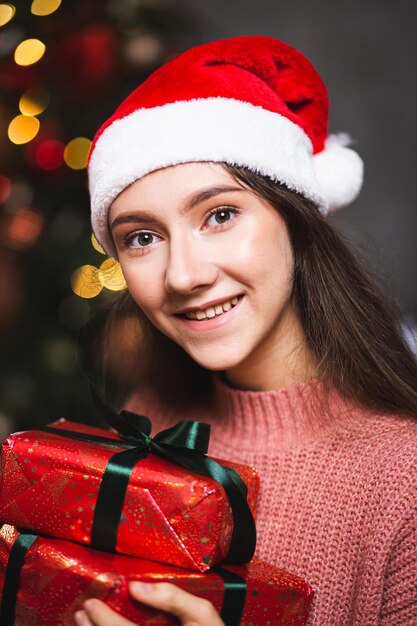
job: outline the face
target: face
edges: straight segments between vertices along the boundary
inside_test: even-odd
[[[285,223],[277,211],[268,202],[234,179],[221,164],[198,162],[177,165],[155,171],[132,184],[119,195],[111,206],[109,221],[120,263],[129,289],[135,301],[155,326],[184,349],[197,362],[207,369],[228,371],[251,364],[265,365],[265,358],[272,353],[278,353],[292,334],[287,330],[293,326],[296,315],[292,301],[293,255]]]

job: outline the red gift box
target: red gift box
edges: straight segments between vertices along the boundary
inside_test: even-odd
[[[0,521],[43,534],[90,545],[94,513],[100,487],[109,459],[123,448],[118,448],[120,438],[113,432],[59,419],[52,427],[104,438],[117,447],[82,441],[39,430],[16,433],[8,437],[2,446],[0,489]],[[122,514],[116,517],[114,551],[201,571],[205,571],[226,558],[231,540],[233,529],[232,510],[222,486],[214,480],[191,472],[170,461],[150,453],[133,466],[125,498],[120,503]],[[227,467],[235,470],[248,486],[248,505],[254,513],[259,482],[255,469],[243,465],[226,462]],[[104,508],[110,513],[115,507],[114,498],[104,501]],[[108,550],[113,548],[93,543],[94,547]]]
[[[2,626],[9,626],[8,620],[14,619],[13,626],[74,626],[74,612],[82,608],[83,602],[90,597],[99,598],[128,619],[143,626],[168,626],[178,624],[177,620],[165,613],[147,607],[132,600],[128,592],[128,581],[160,582],[164,581],[173,583],[193,594],[210,600],[222,616],[226,624],[243,624],[279,626],[302,626],[306,622],[314,593],[310,585],[302,579],[263,562],[253,561],[246,566],[227,566],[204,573],[190,571],[137,558],[102,552],[63,540],[36,536],[21,560],[23,565],[18,568],[16,589],[9,585],[13,576],[10,571],[15,565],[11,551],[20,533],[13,527],[5,524],[0,530],[0,591],[3,596],[4,584],[7,568],[7,603],[2,605]],[[236,591],[229,591],[227,579],[231,575],[242,582],[240,596],[236,598]],[[236,580],[231,587],[236,587]],[[8,612],[11,605],[13,610]]]

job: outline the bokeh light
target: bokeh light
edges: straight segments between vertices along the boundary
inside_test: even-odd
[[[34,189],[25,178],[21,179],[13,179],[11,191],[5,202],[6,211],[10,213],[15,213],[25,206],[31,206],[34,198]]]
[[[45,16],[51,14],[58,9],[61,4],[61,0],[33,0],[31,7],[32,14],[39,16]]]
[[[12,185],[10,179],[4,175],[0,175],[0,203],[3,203],[10,197],[12,189]]]
[[[41,348],[43,357],[42,362],[51,370],[60,374],[70,374],[77,366],[77,359],[76,348],[74,344],[70,339],[63,337],[54,337],[46,339]]]
[[[99,279],[103,286],[112,291],[120,291],[126,288],[126,283],[119,263],[115,259],[109,258],[100,265],[99,272]]]
[[[17,46],[22,40],[24,36],[24,32],[19,23],[15,21],[16,22],[8,24],[6,28],[0,28],[0,59],[5,59],[10,56],[13,56],[15,50]],[[2,75],[6,71],[3,64],[1,71]],[[26,84],[21,86],[25,88]]]
[[[0,26],[4,26],[6,24],[12,19],[14,15],[16,10],[14,6],[10,4],[0,4]]]
[[[45,89],[39,88],[34,88],[25,92],[21,97],[19,103],[19,108],[22,114],[30,116],[38,115],[44,111],[47,107],[50,101],[50,95]]]
[[[155,36],[151,34],[141,34],[127,38],[124,48],[124,55],[126,60],[131,64],[135,66],[144,67],[156,64],[163,54],[163,46],[161,41]]]
[[[38,167],[43,170],[48,171],[56,170],[63,165],[64,161],[63,155],[64,151],[64,144],[56,140],[46,140],[42,142],[37,146],[35,154],[35,160]]]
[[[17,115],[10,123],[8,129],[8,136],[11,142],[15,144],[25,144],[32,140],[37,134],[40,127],[40,123],[38,119],[32,116],[22,115]]]
[[[72,169],[78,170],[86,168],[88,155],[92,141],[83,137],[79,137],[70,141],[66,146],[64,152],[64,159],[66,164]]]
[[[15,51],[14,57],[16,64],[22,66],[26,66],[31,65],[39,61],[45,53],[46,47],[39,39],[32,39],[34,38],[25,40],[18,45]]]
[[[105,252],[102,247],[97,240],[94,234],[95,233],[92,233],[91,238],[92,245],[94,249],[98,252],[102,254],[105,254]]]
[[[102,290],[103,286],[99,278],[99,269],[92,265],[83,265],[74,271],[71,278],[71,284],[73,292],[77,295],[83,298],[92,298],[97,296]]]
[[[5,239],[8,246],[15,249],[21,249],[29,247],[33,245],[39,237],[42,231],[44,223],[44,217],[42,213],[36,209],[32,208],[24,208],[12,216],[5,235]]]

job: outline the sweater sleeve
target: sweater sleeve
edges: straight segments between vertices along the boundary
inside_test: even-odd
[[[415,626],[417,622],[417,510],[415,510],[397,536],[386,569],[380,619],[379,622],[380,626]]]

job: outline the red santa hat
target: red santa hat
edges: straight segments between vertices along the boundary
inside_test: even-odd
[[[310,199],[324,212],[344,206],[354,200],[362,186],[363,164],[357,153],[347,147],[347,135],[328,137],[328,98],[325,86],[317,72],[302,54],[287,44],[269,37],[248,36],[228,39],[207,43],[187,51],[157,70],[127,97],[96,134],[90,151],[88,168],[93,230],[104,249],[112,256],[114,248],[108,225],[108,210],[113,200],[134,181],[155,170],[175,164],[199,161],[215,161],[246,167],[278,182]]]

